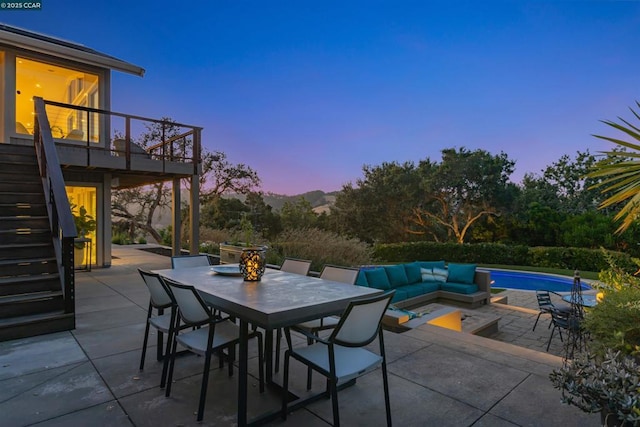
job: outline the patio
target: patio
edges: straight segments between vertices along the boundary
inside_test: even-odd
[[[170,268],[170,258],[127,247],[113,245],[113,267],[76,273],[77,327],[74,331],[0,343],[0,408],[3,426],[67,426],[80,425],[123,426],[205,425],[236,426],[237,376],[230,377],[214,363],[210,377],[208,399],[203,423],[196,423],[196,414],[203,359],[188,355],[177,360],[172,396],[166,399],[159,385],[161,364],[155,361],[155,350],[148,351],[144,372],[138,370],[149,293],[137,272],[139,266],[149,269]],[[400,334],[386,333],[392,416],[395,425],[412,426],[436,425],[441,426],[600,426],[598,415],[585,414],[575,408],[561,405],[559,391],[552,388],[548,375],[552,368],[561,364],[562,343],[555,337],[550,354],[543,352],[550,332],[542,320],[535,332],[530,331],[536,316],[535,299],[531,294],[509,291],[507,296],[511,306],[495,304],[480,310],[490,310],[500,316],[500,332],[492,339],[459,333],[428,325]],[[341,420],[345,426],[377,426],[384,422],[384,406],[380,372],[373,372],[358,380],[357,384],[340,392]],[[268,425],[285,425],[327,426],[332,418],[329,400],[321,400],[291,414],[286,423],[278,420]],[[249,384],[249,414],[257,415],[267,408],[279,407],[279,397],[272,391],[258,393],[256,358],[249,360],[253,380]],[[299,366],[291,375],[296,389],[303,389],[307,371]],[[316,374],[316,386],[323,386]],[[256,353],[250,346],[250,356]]]

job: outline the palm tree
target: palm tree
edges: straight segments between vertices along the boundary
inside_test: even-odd
[[[601,193],[609,193],[608,197],[600,203],[599,208],[604,209],[625,202],[623,206],[613,218],[617,221],[623,220],[615,232],[620,234],[629,228],[640,216],[640,128],[621,118],[617,118],[622,124],[607,120],[601,122],[614,128],[633,138],[637,142],[631,142],[616,138],[597,135],[592,135],[598,138],[609,141],[617,145],[617,149],[611,151],[601,152],[607,157],[598,162],[587,176],[602,179],[590,188],[602,188]],[[631,107],[630,109],[634,116],[640,121],[640,115]],[[640,109],[640,102],[636,102],[636,106]]]

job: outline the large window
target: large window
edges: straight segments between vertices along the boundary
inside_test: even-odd
[[[33,96],[39,96],[48,100],[80,106],[99,108],[98,84],[99,80],[98,75],[23,58],[16,56],[16,133],[33,133],[34,116]],[[88,114],[84,111],[48,106],[47,110],[53,137],[74,140],[97,142],[99,133],[98,118]]]

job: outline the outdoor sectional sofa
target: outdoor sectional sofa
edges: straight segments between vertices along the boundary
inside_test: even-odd
[[[362,267],[355,284],[384,290],[395,289],[395,294],[392,301],[393,305],[399,308],[415,307],[436,300],[446,300],[476,307],[490,302],[491,294],[491,287],[490,272],[478,271],[475,264],[463,264],[449,263],[445,266],[445,261],[418,261],[411,263],[380,266]]]

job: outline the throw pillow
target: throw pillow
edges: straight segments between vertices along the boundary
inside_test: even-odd
[[[447,282],[448,272],[446,269],[438,268],[433,268],[433,274],[435,278],[436,281],[441,282]]]
[[[448,263],[448,277],[447,281],[450,282],[468,284],[473,284],[475,275],[476,265],[474,264],[462,264]]]
[[[414,262],[415,263],[410,263],[404,264],[405,271],[408,279],[409,283],[418,283],[422,281],[421,271],[421,267],[418,263]]]
[[[365,275],[368,283],[370,287],[378,289],[385,290],[391,289],[391,285],[388,278],[384,268],[376,268],[371,270],[365,270]]]
[[[391,266],[385,266],[384,268],[388,276],[391,287],[395,288],[400,286],[407,285],[409,282],[403,265],[395,265]]]
[[[421,268],[421,274],[423,283],[424,282],[432,282],[437,281],[432,269]]]

